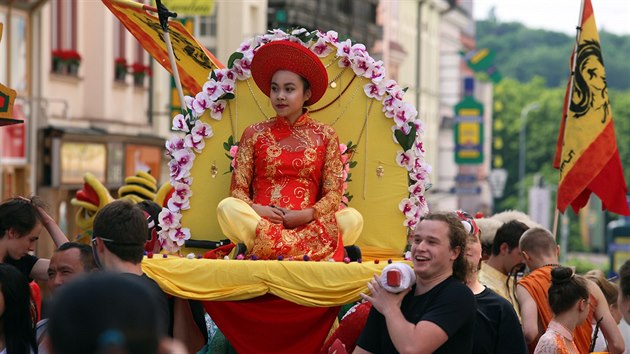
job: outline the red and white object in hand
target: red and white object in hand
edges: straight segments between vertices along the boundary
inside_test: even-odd
[[[401,262],[398,262],[387,265],[383,270],[380,277],[380,282],[384,289],[393,293],[399,293],[411,287],[415,282],[415,273],[409,265]]]

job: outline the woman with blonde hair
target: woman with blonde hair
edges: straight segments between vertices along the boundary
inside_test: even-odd
[[[586,273],[585,277],[589,280],[593,281],[602,290],[607,302],[612,316],[616,323],[619,324],[621,320],[622,316],[618,306],[617,300],[619,292],[618,286],[614,283],[608,280],[603,272],[597,268]],[[602,352],[608,351],[608,346],[600,328],[598,319],[594,319],[595,323],[593,323],[593,339],[591,351]]]

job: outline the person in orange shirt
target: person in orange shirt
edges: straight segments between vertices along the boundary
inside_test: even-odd
[[[548,230],[541,228],[533,228],[526,231],[520,239],[519,246],[525,263],[530,271],[517,285],[517,297],[520,304],[522,325],[526,340],[532,354],[540,337],[546,330],[553,316],[548,304],[548,291],[551,284],[551,270],[559,265],[558,261],[559,249],[552,234]],[[601,328],[608,343],[610,354],[623,353],[625,349],[623,339],[615,321],[611,314],[606,300],[600,288],[593,282],[587,281],[590,305],[589,309],[588,320],[579,325],[573,333],[575,345],[580,353],[588,353],[590,345],[592,332],[591,322],[593,318],[601,320]]]

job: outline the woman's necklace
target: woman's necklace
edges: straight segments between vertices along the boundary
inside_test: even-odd
[[[546,266],[553,267],[558,267],[561,265],[557,263],[547,263],[549,264],[545,264],[541,267],[548,267]]]

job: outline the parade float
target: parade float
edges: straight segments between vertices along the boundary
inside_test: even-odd
[[[423,194],[428,185],[429,166],[424,162],[423,125],[414,106],[402,99],[406,89],[387,79],[383,62],[372,58],[363,44],[340,38],[335,31],[322,32],[297,29],[287,32],[277,29],[244,41],[230,57],[225,67],[206,51],[200,49],[192,67],[186,67],[186,45],[199,46],[189,34],[177,34],[178,43],[172,43],[168,37],[168,20],[154,16],[149,6],[122,0],[101,0],[152,55],[177,79],[181,76],[185,88],[194,95],[182,97],[182,111],[172,119],[172,128],[180,132],[166,142],[166,153],[169,157],[170,180],[161,195],[158,238],[164,250],[160,253],[149,253],[143,262],[143,268],[147,275],[156,280],[165,292],[177,297],[203,301],[206,311],[238,352],[318,352],[328,335],[342,305],[357,301],[370,279],[392,261],[402,260],[407,242],[407,229],[414,226],[428,210]],[[361,251],[361,258],[351,262],[310,261],[308,256],[284,259],[259,260],[252,254],[237,258],[212,251],[209,259],[203,257],[208,250],[190,246],[196,241],[218,246],[226,244],[216,217],[217,203],[229,195],[232,162],[240,135],[247,125],[274,117],[273,109],[251,78],[250,64],[259,46],[275,40],[289,40],[303,45],[318,56],[328,73],[328,88],[323,98],[309,109],[311,118],[332,126],[339,135],[345,182],[343,203],[338,207],[352,206],[362,214],[364,221],[363,231],[355,246]],[[102,193],[89,207],[92,213],[111,196]],[[149,32],[160,35],[157,25],[163,29],[164,42],[151,40]],[[91,217],[84,207],[80,212],[88,224]],[[79,195],[74,205],[80,206]]]

